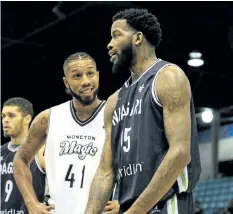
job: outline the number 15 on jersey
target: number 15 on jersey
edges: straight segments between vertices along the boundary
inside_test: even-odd
[[[129,133],[131,130],[131,126],[130,128],[126,128],[122,131],[121,136],[121,145],[124,151],[125,152],[129,152],[130,148],[130,137]]]

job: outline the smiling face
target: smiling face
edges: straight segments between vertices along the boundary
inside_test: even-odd
[[[65,76],[63,79],[65,84],[67,88],[69,88],[71,95],[82,104],[85,105],[89,105],[94,102],[97,98],[97,94],[99,87],[99,72],[97,72],[95,63],[90,59],[76,59],[78,60],[73,60],[69,62],[65,71]]]
[[[130,67],[131,63],[135,56],[135,54],[133,50],[133,35],[135,31],[132,30],[127,23],[127,21],[123,19],[119,19],[121,20],[117,20],[112,24],[111,31],[111,36],[112,38],[110,42],[107,47],[109,50],[109,54],[111,58],[110,60],[113,64],[113,73],[117,73],[118,71],[123,70]]]

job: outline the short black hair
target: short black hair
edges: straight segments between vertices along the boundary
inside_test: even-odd
[[[72,61],[77,60],[83,60],[88,59],[92,60],[96,67],[96,63],[94,59],[92,58],[94,57],[89,56],[91,55],[85,52],[77,52],[73,54],[72,54],[66,58],[65,62],[64,60],[63,69],[65,73],[66,69],[66,68],[68,64]]]
[[[138,31],[141,31],[145,36],[148,42],[154,46],[155,46],[155,48],[159,45],[162,40],[162,31],[160,27],[160,24],[155,16],[151,13],[149,13],[147,9],[140,9],[130,8],[132,9],[128,9],[119,12],[113,16],[112,21],[114,22],[117,20],[121,19],[125,19],[129,25],[131,27]]]
[[[4,102],[3,107],[6,106],[18,106],[20,110],[25,116],[27,115],[31,115],[33,118],[34,113],[33,108],[33,104],[28,100],[24,98],[20,97],[14,97],[12,98],[11,98]]]

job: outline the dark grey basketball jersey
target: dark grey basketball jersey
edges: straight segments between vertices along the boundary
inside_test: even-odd
[[[134,202],[148,185],[167,152],[169,148],[165,133],[163,119],[162,106],[154,90],[154,85],[158,72],[166,66],[171,65],[171,63],[158,59],[155,63],[148,68],[140,77],[137,81],[130,85],[128,80],[120,90],[112,121],[112,150],[113,166],[117,179],[119,187],[119,201],[123,212],[127,210]],[[191,102],[191,161],[185,168],[178,178],[177,181],[160,202],[162,204],[175,194],[193,190],[199,178],[201,170],[199,152],[197,138],[197,131],[194,104],[192,99]]]
[[[19,147],[16,147],[10,143],[7,143],[2,146],[1,147],[1,162],[0,166],[1,178],[1,213],[13,213],[28,214],[28,212],[23,199],[14,179],[13,174],[13,160],[15,155],[18,148]],[[43,199],[45,191],[45,174],[42,173],[38,167],[37,163],[36,163],[35,159],[31,162],[30,168],[32,173],[33,181],[33,185],[37,196],[39,201],[43,203]]]

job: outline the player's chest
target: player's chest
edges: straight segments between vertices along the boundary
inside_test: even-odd
[[[103,127],[102,127],[97,130],[92,129],[83,131],[69,131],[61,133],[60,133],[52,138],[53,142],[49,144],[53,147],[51,150],[55,151],[57,157],[62,161],[69,161],[71,160],[76,161],[80,161],[84,160],[89,161],[93,161],[97,155],[97,158],[100,154],[102,150],[105,138],[105,132]]]
[[[13,173],[13,162],[2,162],[0,165],[0,172],[2,176],[7,175],[12,175]]]
[[[10,153],[8,154],[3,155],[5,156],[1,156],[0,171],[0,172],[2,176],[7,175],[13,175],[13,163],[14,155],[16,154],[12,153],[12,154]]]
[[[134,92],[130,92],[126,91],[126,92],[119,95],[118,99],[117,104],[113,113],[112,123],[113,125],[113,129],[118,127],[119,126],[121,127],[128,124],[136,123],[136,122],[141,119],[138,118],[142,117],[145,110],[150,99],[147,92],[146,91],[141,93],[135,92],[135,90],[132,91]]]

